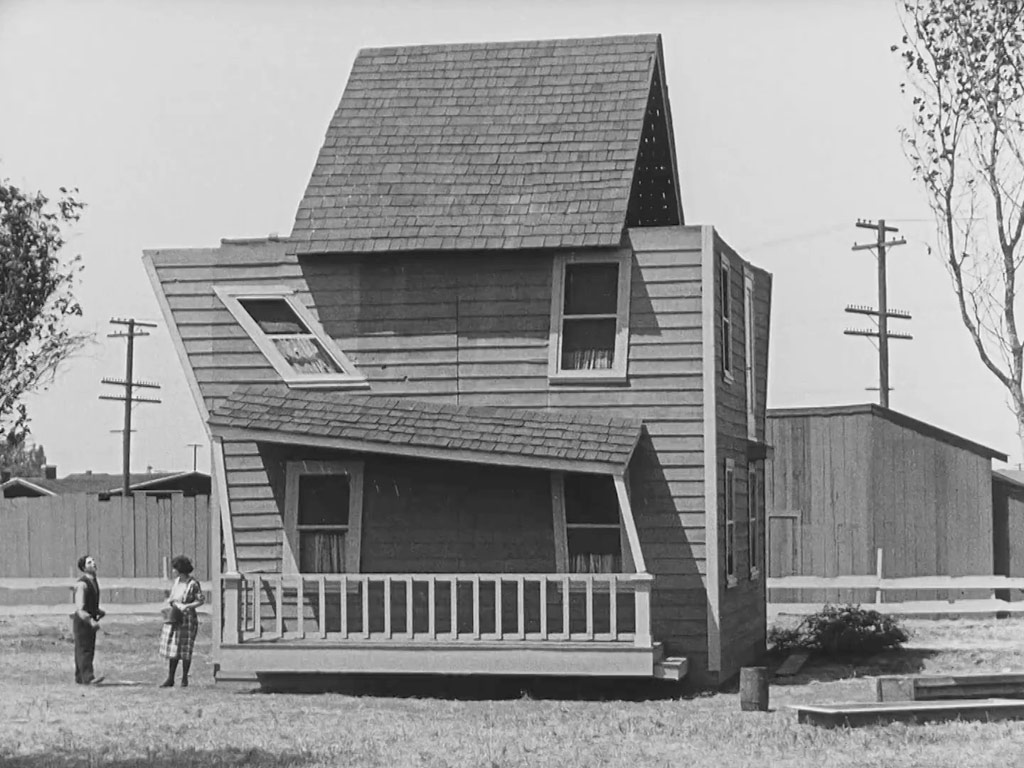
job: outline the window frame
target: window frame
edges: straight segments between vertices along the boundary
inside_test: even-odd
[[[735,460],[731,458],[726,458],[724,464],[723,484],[725,544],[723,551],[725,560],[724,565],[727,587],[735,586],[738,582],[736,574],[737,568],[736,525],[735,513],[736,507]]]
[[[749,553],[748,557],[749,575],[750,581],[759,579],[763,566],[764,553],[762,541],[762,522],[764,506],[763,501],[763,484],[756,462],[750,462],[748,466],[748,484],[747,488],[748,504],[748,543]]]
[[[730,383],[734,382],[733,337],[733,304],[731,292],[732,274],[730,259],[724,254],[719,254],[719,294],[721,306],[720,326],[721,330],[721,345],[722,375],[726,382]]]
[[[300,538],[303,528],[298,525],[299,479],[304,475],[346,475],[349,479],[349,515],[345,541],[345,555],[346,573],[361,573],[361,536],[362,528],[364,463],[359,461],[316,461],[295,460],[286,462],[285,473],[285,492],[284,529],[286,536],[282,549],[282,573],[293,575],[299,574],[297,554],[300,550]],[[324,526],[311,526],[311,528],[324,529]]]
[[[756,410],[757,396],[756,385],[756,319],[754,301],[754,280],[752,272],[744,268],[744,316],[746,395],[747,423],[747,435],[749,440],[756,440],[757,435]]]
[[[553,383],[625,383],[627,375],[632,259],[632,251],[626,251],[612,253],[571,253],[554,255],[552,269],[552,291],[549,339],[549,381]],[[606,264],[613,263],[618,264],[618,289],[617,293],[615,343],[613,350],[613,366],[608,369],[584,370],[563,370],[561,366],[564,329],[565,276],[568,265]],[[570,315],[570,318],[589,316],[583,315]]]
[[[570,528],[583,528],[612,529],[613,524],[604,524],[568,523],[565,505],[565,472],[556,471],[551,473],[551,491],[555,548],[556,572],[560,574],[588,575],[569,570],[570,558],[568,547],[568,532]],[[626,574],[637,573],[624,523],[622,510],[616,499],[619,517],[618,527],[619,533],[621,573]]]
[[[368,386],[366,379],[338,346],[312,314],[298,299],[293,289],[282,285],[214,285],[213,291],[281,377],[285,383],[294,388],[320,388],[363,387]],[[258,300],[277,299],[285,301],[301,323],[305,325],[310,335],[337,366],[341,372],[326,374],[299,374],[278,350],[272,338],[265,333],[241,303],[248,299]]]

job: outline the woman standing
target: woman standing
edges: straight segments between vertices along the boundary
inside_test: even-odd
[[[169,660],[168,677],[159,687],[172,687],[179,659],[182,663],[181,687],[187,687],[193,649],[198,629],[197,607],[204,604],[205,600],[199,581],[192,577],[193,566],[190,560],[182,554],[172,558],[171,564],[174,580],[168,601],[170,606],[181,611],[177,621],[168,620],[164,623],[160,639],[160,655]]]

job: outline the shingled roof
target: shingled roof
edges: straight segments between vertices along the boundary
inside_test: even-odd
[[[213,434],[358,451],[538,468],[567,469],[614,474],[624,472],[637,442],[642,424],[635,420],[589,414],[527,410],[508,407],[465,406],[332,391],[292,390],[283,385],[253,385],[238,388],[210,414],[209,421]]]
[[[659,34],[599,38],[365,49],[358,54],[296,217],[291,239],[298,254],[387,251],[546,248],[619,246],[625,226],[682,224]]]

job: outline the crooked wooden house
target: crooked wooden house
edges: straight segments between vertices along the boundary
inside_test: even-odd
[[[224,240],[217,249],[149,250],[143,257],[212,441],[219,510],[213,541],[223,541],[214,660],[220,673],[408,673],[657,676],[714,684],[765,650],[764,443],[770,276],[740,258],[711,227],[684,224],[660,35],[375,49],[358,53],[288,239]]]

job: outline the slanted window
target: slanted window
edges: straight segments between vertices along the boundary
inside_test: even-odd
[[[720,258],[720,274],[719,279],[721,314],[721,332],[722,340],[721,347],[723,376],[728,382],[733,380],[732,304],[731,291],[731,270],[729,261],[723,254]]]
[[[725,562],[727,582],[730,586],[736,583],[736,531],[735,508],[735,463],[733,459],[726,459],[724,477],[725,547]]]
[[[551,329],[550,376],[556,380],[602,380],[625,379],[628,331],[630,253],[608,255],[556,256],[554,263]]]
[[[347,384],[362,385],[366,382],[354,366],[327,335],[311,314],[295,297],[290,289],[282,287],[218,287],[216,293],[285,381],[294,386],[334,386]]]
[[[578,473],[556,473],[553,477],[553,505],[555,513],[556,553],[559,572],[582,573],[622,573],[624,566],[632,569],[632,560],[622,527],[614,481],[611,477]]]
[[[755,329],[756,325],[754,309],[754,293],[753,276],[748,269],[744,272],[744,294],[745,302],[744,333],[745,339],[746,383],[747,437],[751,440],[756,440],[756,412]]]
[[[362,464],[357,462],[312,462],[288,462],[286,473],[286,528],[289,543],[285,548],[285,571],[293,573],[359,573],[362,496]]]
[[[759,575],[762,567],[763,547],[762,537],[763,503],[762,490],[756,464],[752,462],[748,468],[748,532],[749,560],[749,575],[751,579],[756,579]]]

